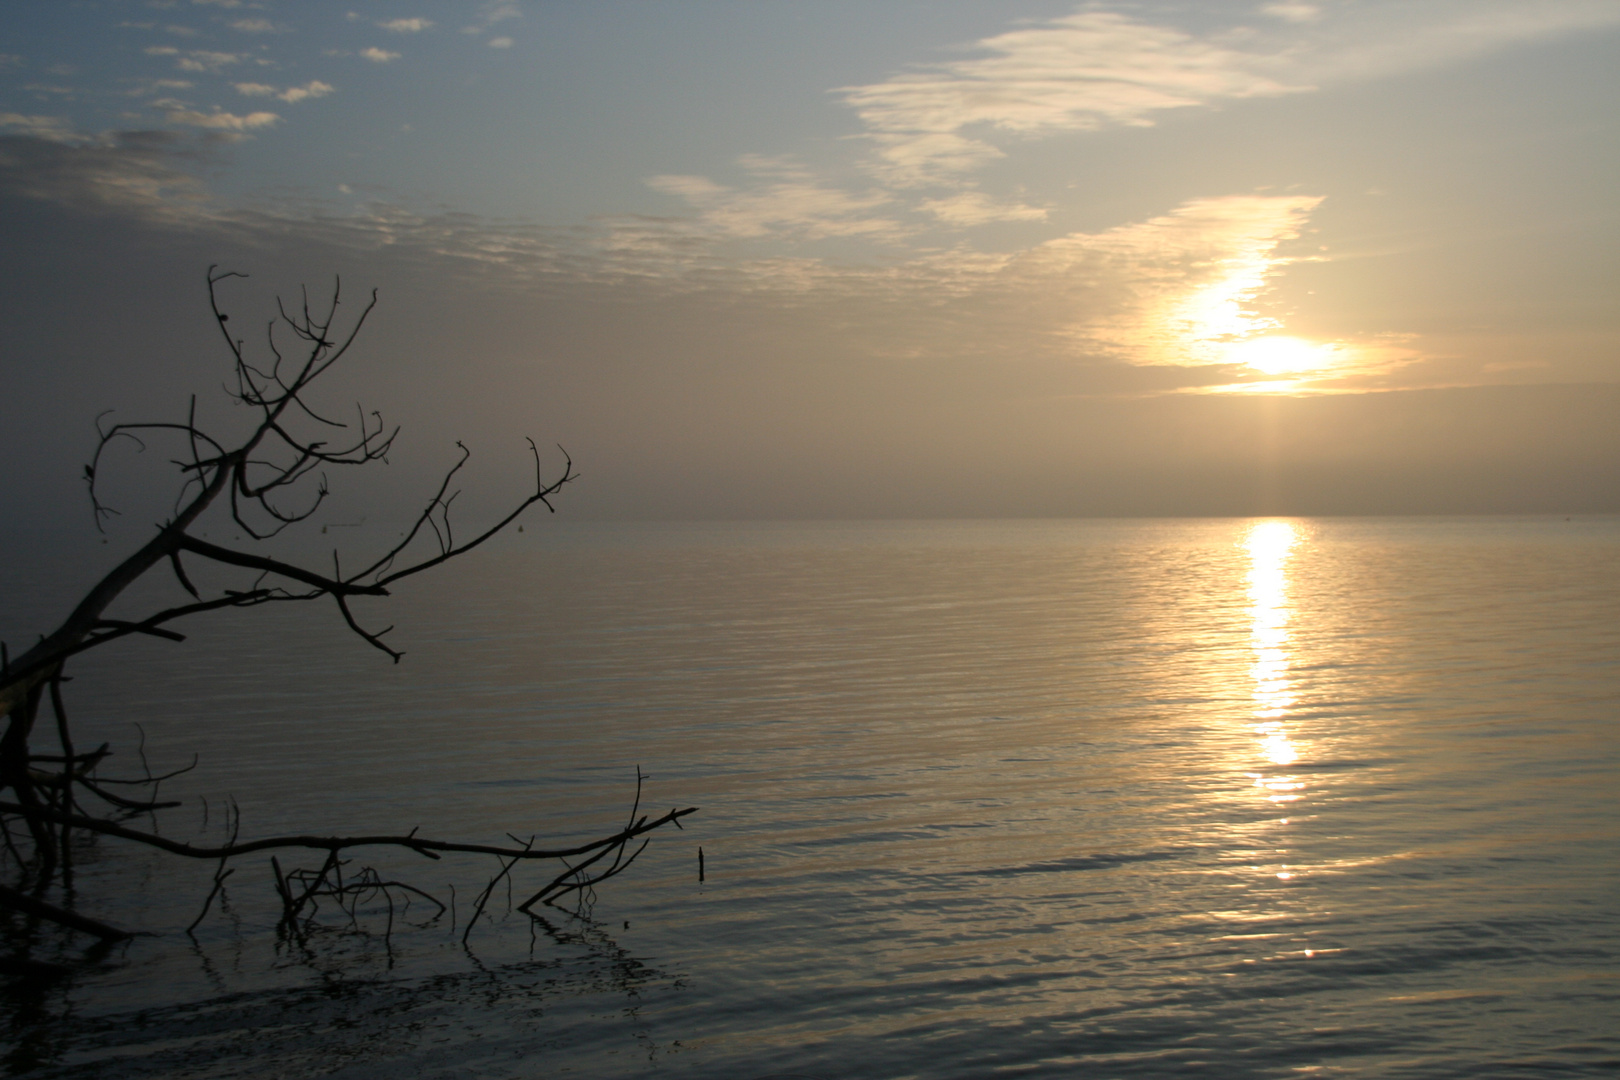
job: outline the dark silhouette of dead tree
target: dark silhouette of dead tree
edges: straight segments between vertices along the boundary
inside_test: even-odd
[[[350,631],[397,663],[403,654],[384,640],[392,627],[371,630],[350,607],[353,597],[385,597],[394,582],[435,568],[482,545],[537,503],[554,511],[550,498],[577,476],[565,451],[561,475],[545,481],[538,448],[528,441],[535,468],[533,489],[501,518],[468,538],[458,539],[451,518],[454,483],[470,455],[465,445],[399,542],[357,568],[345,571],[335,551],[330,572],[248,550],[209,542],[195,531],[209,510],[224,514],[251,541],[265,540],[310,519],[329,494],[327,471],[384,461],[398,433],[375,412],[340,421],[319,411],[310,388],[347,354],[377,303],[375,290],[346,326],[337,325],[342,290],[336,284],[325,310],[311,308],[307,292],[292,312],[281,303],[265,331],[265,360],[253,360],[220,304],[220,283],[246,275],[208,270],[209,308],[232,358],[234,388],[226,391],[254,417],[250,430],[236,439],[217,438],[199,425],[194,395],[184,422],[104,423],[84,476],[98,529],[116,511],[104,502],[98,469],[114,444],[166,438],[184,447],[174,513],[151,538],[92,587],[61,625],[14,659],[0,642],[0,714],[8,718],[0,743],[0,848],[21,872],[23,890],[0,886],[0,905],[107,939],[124,932],[43,899],[50,885],[70,875],[74,832],[134,842],[182,857],[219,862],[203,915],[230,875],[229,860],[258,852],[300,849],[324,854],[319,868],[283,870],[273,861],[284,926],[296,928],[325,898],[351,915],[366,898],[387,902],[391,926],[395,896],[440,902],[404,882],[385,880],[369,867],[351,871],[339,854],[359,848],[391,848],[433,859],[450,852],[489,856],[499,865],[477,908],[518,865],[556,859],[566,868],[522,907],[578,894],[631,864],[648,834],[695,811],[694,807],[638,817],[641,773],[630,819],[621,829],[584,844],[542,848],[533,841],[486,845],[409,835],[285,836],[241,841],[239,817],[231,826],[229,843],[211,847],[182,843],[126,824],[130,817],[178,805],[157,799],[158,784],[170,777],[108,778],[99,772],[111,749],[76,750],[62,691],[65,663],[81,653],[136,634],[183,642],[174,624],[207,611],[291,602],[331,602]],[[112,618],[107,611],[137,580],[166,568],[190,600],[132,618]],[[207,595],[195,585],[187,564],[253,572],[251,585]],[[48,701],[58,754],[36,751],[39,720]],[[135,798],[108,789],[134,787]]]

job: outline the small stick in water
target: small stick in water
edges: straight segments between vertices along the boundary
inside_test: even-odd
[[[698,850],[698,858],[699,880],[701,884],[705,881],[704,859],[704,854],[701,845]]]

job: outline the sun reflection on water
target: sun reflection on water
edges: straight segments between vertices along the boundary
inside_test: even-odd
[[[1253,725],[1263,759],[1280,770],[1294,763],[1299,755],[1295,743],[1291,740],[1285,722],[1295,698],[1290,676],[1288,579],[1287,565],[1300,536],[1295,526],[1282,520],[1254,524],[1243,543],[1249,554],[1248,593],[1251,621]],[[1295,777],[1282,772],[1253,773],[1255,786],[1266,792],[1266,799],[1278,804],[1297,800],[1304,785]]]

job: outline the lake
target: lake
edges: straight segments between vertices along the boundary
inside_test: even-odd
[[[188,938],[215,869],[102,841],[80,851],[75,900],[83,911],[149,933],[86,963],[83,938],[35,930],[32,954],[85,965],[67,982],[4,991],[4,1069],[25,1077],[703,1077],[707,1078],[1258,1077],[1468,1078],[1613,1076],[1620,1057],[1620,517],[623,524],[542,520],[362,611],[408,654],[397,667],[346,631],[330,606],[291,605],[204,617],[186,644],[137,640],[81,658],[67,691],[80,746],[114,743],[108,776],[161,770],[201,762],[162,788],[187,804],[158,816],[165,836],[218,841],[233,798],[244,839],[275,833],[397,831],[484,842],[576,839],[610,832],[628,815],[640,766],[645,810],[700,806],[683,831],[662,829],[629,872],[600,886],[585,918],[554,910],[536,923],[510,909],[550,874],[521,868],[461,945],[467,915],[491,868],[478,860],[356,856],[456,904],[455,921],[414,904],[384,936],[385,912],[324,919],[303,941],[280,934],[267,857],[240,858],[226,896]],[[60,615],[78,549],[16,543],[6,572],[13,643]]]

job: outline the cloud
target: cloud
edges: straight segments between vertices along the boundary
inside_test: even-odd
[[[182,165],[198,158],[205,150],[177,133],[152,131],[123,132],[92,136],[70,130],[63,124],[48,124],[29,130],[27,125],[8,123],[13,114],[5,114],[0,123],[20,133],[0,136],[0,192],[94,212],[110,210],[147,220],[178,224],[195,219],[198,207],[207,197],[206,187]],[[50,118],[14,118],[24,121]]]
[[[211,113],[203,113],[189,109],[172,109],[164,115],[172,123],[215,131],[239,133],[273,125],[282,119],[276,114],[264,111],[255,112],[242,116],[218,110]]]
[[[700,212],[692,227],[697,233],[728,239],[783,239],[810,240],[856,236],[876,238],[897,236],[907,230],[891,218],[873,215],[871,211],[894,201],[891,194],[874,188],[858,194],[822,184],[788,159],[747,156],[740,161],[757,182],[744,190],[727,187],[700,176],[666,175],[649,178],[646,182],[652,189],[681,198]]]
[[[627,218],[602,222],[592,231],[549,229],[452,213],[424,214],[378,200],[357,204],[227,207],[210,198],[189,170],[202,160],[200,145],[172,132],[131,132],[95,137],[76,135],[56,118],[5,117],[4,122],[29,134],[5,136],[0,171],[9,189],[56,202],[114,202],[137,207],[147,218],[310,238],[497,267],[517,285],[564,273],[572,281],[612,281],[628,275],[684,291],[695,288],[856,298],[939,307],[974,299],[986,311],[1047,309],[1068,319],[1062,340],[1071,351],[1081,338],[1118,350],[1140,349],[1146,330],[1169,300],[1246,271],[1237,299],[1278,260],[1274,248],[1300,226],[1316,198],[1247,196],[1195,201],[1154,219],[1095,234],[1072,234],[1019,253],[988,254],[962,249],[929,252],[888,264],[837,264],[803,256],[738,259],[721,255],[721,246],[735,239],[790,232],[805,237],[859,234],[898,226],[872,213],[891,197],[881,191],[859,196],[821,188],[782,159],[753,159],[748,163],[764,182],[761,191],[741,192],[701,177],[665,176],[652,183],[701,210],[699,218]],[[186,118],[209,132],[236,132],[274,121],[217,113]],[[1132,354],[1139,363],[1154,360],[1150,350]],[[1075,324],[1075,311],[1090,313]]]
[[[401,57],[400,53],[375,47],[368,47],[360,50],[359,55],[366,60],[376,63],[386,63]]]
[[[508,20],[522,17],[522,12],[518,5],[510,0],[491,0],[483,5],[475,23],[462,27],[461,33],[474,35],[485,33],[496,24]]]
[[[321,97],[334,92],[334,87],[318,80],[313,80],[303,86],[279,90],[272,85],[248,82],[234,84],[235,89],[244,96],[273,97],[288,103],[296,103],[307,99]]]
[[[1287,252],[1323,199],[1317,196],[1232,195],[1192,199],[1157,216],[1093,233],[1073,232],[1022,250],[997,253],[963,247],[924,251],[887,263],[843,263],[801,256],[721,258],[721,242],[781,228],[798,199],[763,214],[759,203],[704,177],[660,177],[658,186],[706,209],[702,229],[671,218],[612,221],[588,265],[673,289],[762,296],[783,310],[810,305],[835,305],[840,330],[825,329],[841,349],[917,359],[1007,360],[1182,369],[1182,374],[1146,377],[1155,386],[1254,387],[1259,377],[1233,355],[1236,345],[1285,329],[1259,307],[1277,275],[1299,257]],[[1379,342],[1312,342],[1324,369],[1289,378],[1286,392],[1362,388],[1347,379],[1416,359],[1417,353]]]
[[[205,129],[191,134],[172,131],[126,131],[89,135],[74,131],[61,119],[0,114],[0,129],[12,128],[17,134],[0,133],[0,197],[31,199],[91,215],[111,214],[130,223],[214,237],[214,241],[278,245],[316,245],[355,252],[387,251],[391,261],[432,261],[442,273],[495,271],[491,281],[524,282],[529,288],[549,280],[600,280],[623,274],[602,244],[586,251],[577,230],[550,230],[522,223],[498,222],[456,212],[422,213],[380,200],[329,204],[316,200],[270,200],[251,207],[229,205],[213,196],[197,172],[218,163],[213,151],[222,143],[241,137],[234,128],[256,126],[254,117],[229,118],[229,114],[196,114]]]
[[[243,33],[275,33],[275,27],[269,20],[261,18],[247,18],[234,21],[229,24],[231,28]]]
[[[399,18],[378,22],[377,26],[388,31],[398,33],[418,33],[428,29],[435,25],[431,20],[419,17]]]
[[[57,143],[72,143],[84,141],[84,137],[76,132],[66,118],[46,116],[28,115],[7,112],[0,114],[0,127],[16,134]]]
[[[1006,156],[1008,141],[1121,127],[1151,126],[1167,111],[1212,107],[1228,102],[1312,91],[1330,83],[1368,79],[1450,63],[1512,45],[1620,23],[1620,6],[1609,0],[1570,0],[1528,4],[1520,0],[1476,0],[1418,5],[1366,4],[1331,8],[1295,0],[1262,5],[1256,12],[1283,24],[1262,29],[1238,24],[1196,33],[1110,11],[1088,10],[979,40],[966,48],[971,58],[917,66],[876,83],[836,90],[859,117],[874,153],[870,168],[882,181],[896,187],[960,186],[964,175]]]
[[[658,176],[651,184],[701,210],[698,219],[643,218],[609,221],[588,265],[677,289],[771,296],[778,306],[837,303],[850,340],[844,347],[923,359],[949,356],[1110,363],[1203,373],[1169,378],[1165,385],[1247,386],[1257,377],[1232,355],[1239,343],[1284,329],[1259,307],[1278,273],[1301,257],[1287,253],[1322,200],[1319,196],[1232,195],[1189,200],[1163,214],[1094,233],[1074,232],[1022,250],[996,253],[962,247],[924,251],[886,263],[843,263],[803,256],[726,257],[722,245],[733,241],[878,233],[888,240],[906,235],[905,226],[879,213],[893,197],[879,190],[855,202],[819,187],[779,159],[756,159],[747,163],[762,183],[741,191],[698,176]],[[1289,381],[1288,393],[1310,390],[1305,375],[1339,378],[1413,359],[1417,354],[1366,343],[1312,343],[1331,372],[1302,373]],[[974,192],[970,199],[946,199],[966,218],[997,215],[999,204]]]
[[[1045,220],[1048,212],[1042,208],[998,201],[980,191],[967,190],[942,198],[924,199],[919,208],[947,225],[958,227],[969,227],[996,222]]]
[[[514,39],[506,36],[490,38],[486,44],[492,48],[510,48],[514,43]]]
[[[222,67],[238,63],[244,58],[241,54],[202,50],[193,50],[177,61],[176,66],[183,71],[205,73],[216,73]]]
[[[841,88],[839,92],[861,119],[878,148],[879,174],[890,183],[906,186],[936,183],[1001,156],[1003,151],[966,131],[988,129],[1028,136],[1152,123],[1153,113],[1229,99],[1286,94],[1307,88],[1279,81],[1253,56],[1171,27],[1148,25],[1115,13],[1088,11],[978,41],[972,48],[989,55],[917,68],[872,85]]]
[[[318,80],[313,80],[303,86],[299,87],[291,87],[276,96],[282,101],[290,103],[296,103],[303,100],[325,96],[333,92],[335,87]]]
[[[1260,9],[1261,13],[1269,16],[1296,23],[1314,22],[1322,17],[1322,10],[1318,5],[1299,2],[1284,2],[1264,5]]]
[[[174,79],[154,79],[143,81],[134,88],[126,92],[130,97],[141,97],[160,92],[191,89],[194,85],[190,80]]]
[[[1253,195],[1195,199],[1179,206],[1167,214],[1093,234],[1075,234],[1046,242],[1020,258],[1022,263],[1045,274],[1090,274],[1116,295],[1106,315],[1068,323],[1063,332],[1094,348],[1139,365],[1202,365],[1222,363],[1230,344],[1279,327],[1277,321],[1258,314],[1251,307],[1272,274],[1292,261],[1279,255],[1279,246],[1297,238],[1322,197]]]
[[[1313,87],[1312,63],[1325,50],[1344,55],[1358,35],[1305,37],[1292,25],[1305,19],[1304,5],[1271,5],[1289,26],[1270,35],[1239,27],[1197,35],[1174,27],[1144,23],[1119,13],[1088,10],[984,39],[971,45],[968,58],[910,69],[881,82],[837,91],[862,121],[870,154],[864,164],[883,188],[852,192],[806,176],[770,179],[756,169],[749,182],[734,190],[691,177],[655,177],[654,187],[679,196],[702,212],[697,227],[712,234],[747,239],[805,239],[847,234],[889,240],[921,230],[896,221],[896,214],[919,214],[948,229],[969,229],[996,223],[1040,221],[1047,216],[1044,208],[986,194],[970,178],[971,173],[1008,156],[1019,139],[1151,124],[1165,111],[1306,91]],[[1386,32],[1380,47],[1393,48]]]
[[[1194,388],[1302,393],[1360,391],[1390,384],[1381,373],[1422,357],[1398,339],[1310,342],[1324,369],[1285,380],[1244,368],[1231,346],[1288,332],[1258,308],[1275,275],[1296,259],[1286,251],[1321,201],[1317,196],[1228,195],[1191,200],[1156,216],[1093,233],[1072,233],[1020,251],[993,253],[963,247],[928,250],[885,262],[848,263],[798,254],[736,255],[735,242],[765,237],[835,237],[902,228],[879,214],[891,196],[879,190],[863,197],[821,188],[786,159],[749,160],[761,188],[744,192],[695,176],[661,176],[654,184],[698,209],[698,217],[625,217],[569,229],[499,221],[461,212],[421,212],[372,194],[329,202],[311,198],[232,206],[212,197],[195,174],[210,143],[239,132],[226,114],[213,114],[205,131],[189,138],[165,131],[76,137],[58,122],[20,117],[14,126],[32,135],[0,135],[0,191],[239,242],[386,254],[392,264],[417,263],[444,280],[477,280],[482,287],[543,295],[557,289],[633,286],[644,298],[683,296],[730,305],[747,301],[816,328],[822,347],[842,355],[972,363],[1017,362],[1130,372],[1118,386],[1154,393]]]

